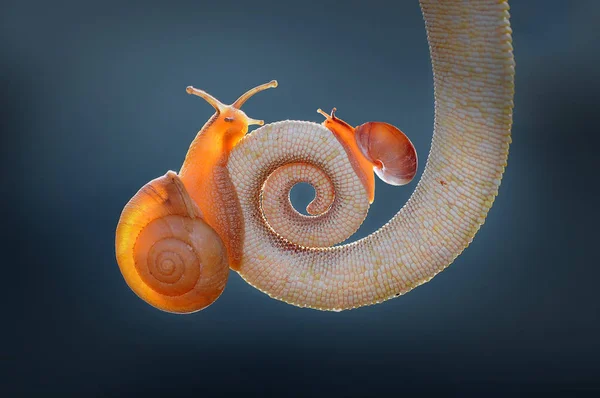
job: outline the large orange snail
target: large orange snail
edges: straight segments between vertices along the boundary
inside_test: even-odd
[[[125,206],[117,227],[116,246],[118,264],[128,285],[144,300],[162,310],[180,313],[197,311],[213,303],[223,291],[230,268],[240,274],[244,280],[270,296],[297,306],[336,311],[378,303],[399,296],[426,282],[449,265],[466,248],[485,219],[498,190],[507,158],[512,120],[514,65],[506,1],[442,2],[423,0],[421,4],[427,28],[434,74],[435,100],[434,138],[422,177],[408,202],[386,225],[362,240],[338,246],[361,225],[374,198],[374,173],[391,185],[406,185],[417,175],[417,154],[410,140],[398,128],[383,122],[370,122],[354,127],[336,117],[334,109],[322,124],[289,120],[267,124],[247,135],[248,125],[264,123],[250,118],[239,107],[256,92],[278,85],[273,81],[250,90],[231,105],[225,105],[203,91],[188,86],[187,92],[204,98],[217,110],[192,142],[179,174],[171,172],[146,184]],[[289,191],[297,182],[307,182],[315,188],[315,199],[308,205],[307,216],[296,211],[290,203]]]
[[[214,107],[216,112],[199,132],[191,145],[179,175],[171,171],[147,184],[129,201],[122,213],[116,232],[116,248],[118,264],[125,279],[133,291],[146,301],[158,308],[172,312],[193,312],[208,306],[218,298],[226,284],[229,266],[238,264],[240,255],[240,242],[243,237],[243,224],[234,188],[231,183],[226,166],[230,151],[246,133],[250,124],[263,125],[263,121],[251,119],[239,108],[254,94],[270,87],[277,87],[277,82],[273,81],[248,91],[231,105],[225,105],[204,91],[189,87],[186,92],[202,97]]]

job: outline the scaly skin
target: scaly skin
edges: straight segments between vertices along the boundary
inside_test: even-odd
[[[471,1],[458,3],[424,0],[421,4],[430,45],[435,91],[435,117],[432,147],[420,182],[406,205],[381,229],[357,242],[332,248],[304,247],[287,241],[266,223],[261,211],[260,192],[264,180],[280,166],[304,168],[308,163],[324,169],[335,190],[334,208],[337,201],[359,193],[362,197],[353,201],[357,212],[364,212],[370,203],[359,178],[350,166],[343,147],[327,129],[315,123],[287,121],[267,125],[246,136],[231,152],[227,166],[241,206],[245,231],[242,260],[238,272],[250,284],[272,297],[294,305],[324,310],[340,310],[378,303],[405,293],[428,281],[445,268],[467,247],[484,221],[497,193],[508,156],[514,92],[514,66],[507,1]],[[262,194],[266,198],[278,191],[267,186]]]

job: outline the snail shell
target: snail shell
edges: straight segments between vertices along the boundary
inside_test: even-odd
[[[155,307],[165,311],[179,313],[189,313],[203,309],[215,301],[223,291],[227,280],[229,271],[226,250],[219,236],[202,218],[199,208],[190,198],[182,182],[175,172],[169,171],[163,176],[153,180],[140,189],[124,208],[117,227],[116,236],[116,253],[119,266],[125,280],[132,290],[141,298]]]
[[[393,125],[382,122],[368,122],[355,128],[355,138],[359,148],[363,154],[374,166],[374,170],[380,179],[389,184],[394,185],[404,185],[409,183],[416,175],[418,162],[416,151],[414,146],[407,136],[401,131]]]

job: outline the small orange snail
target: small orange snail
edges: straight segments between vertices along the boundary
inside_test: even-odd
[[[333,132],[345,149],[349,157],[350,163],[361,180],[368,194],[370,203],[373,203],[375,185],[372,170],[377,174],[380,179],[389,184],[398,186],[408,184],[416,174],[418,162],[415,147],[405,134],[394,126],[383,122],[368,122],[354,128],[344,121],[335,116],[336,108],[332,108],[330,116],[320,109],[316,110],[327,118],[322,124]]]

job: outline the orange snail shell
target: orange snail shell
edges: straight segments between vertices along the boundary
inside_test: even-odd
[[[396,127],[387,123],[381,122],[368,122],[355,128],[355,138],[358,145],[363,154],[370,162],[374,164],[374,170],[378,177],[387,183],[393,185],[404,185],[409,183],[413,179],[416,174],[418,161],[415,147],[406,135]]]
[[[125,207],[118,224],[116,234],[116,251],[119,267],[128,285],[141,298],[155,307],[165,311],[179,313],[189,313],[203,309],[215,301],[223,291],[229,274],[229,269],[225,247],[219,236],[202,218],[198,206],[192,201],[177,173],[170,171],[163,176],[151,181],[141,188]]]

